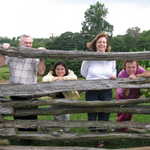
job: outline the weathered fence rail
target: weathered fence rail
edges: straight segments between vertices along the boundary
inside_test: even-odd
[[[10,47],[12,48],[6,49],[2,48],[2,46],[0,46],[0,54],[6,55],[9,56],[19,57],[34,58],[42,58],[40,57],[47,58],[55,58],[68,59],[68,58],[71,60],[127,60],[125,59],[132,60],[149,60],[150,58],[150,51],[138,52],[115,52],[103,53],[89,52],[73,50],[74,51],[62,50],[43,50],[45,49],[40,50],[35,48],[16,48]]]
[[[36,99],[25,101],[23,103],[25,104],[23,105],[24,107],[29,106],[41,106],[45,105],[60,106],[77,107],[96,107],[117,106],[124,106],[133,104],[148,103],[150,102],[150,98],[146,98],[130,99],[126,99],[118,101],[114,100],[110,101],[92,101],[94,102],[88,101],[71,100],[63,99],[54,99],[56,100],[49,99],[48,101],[48,98],[43,100]],[[2,99],[2,102],[0,97],[0,106],[2,107],[1,109],[5,107],[13,107],[18,108],[22,107],[22,103],[23,102],[18,101],[12,101],[8,99]]]
[[[66,133],[58,135],[44,134],[40,133],[26,134],[21,133],[19,134],[15,134],[15,132],[11,130],[8,130],[4,131],[5,135],[4,136],[0,135],[4,138],[13,139],[28,139],[32,140],[49,141],[53,141],[58,140],[58,141],[79,142],[79,141],[81,142],[98,141],[96,140],[102,141],[100,140],[108,141],[114,139],[112,140],[123,139],[136,139],[149,140],[150,138],[150,134],[127,133],[115,133],[95,134],[97,133],[93,134],[72,134],[70,133],[66,134]]]
[[[8,146],[0,146],[0,149],[5,150],[108,150],[108,149],[102,148],[97,148],[81,147],[75,147],[77,146],[73,147],[68,146],[66,147],[56,147],[52,146],[54,147],[42,146],[27,146],[29,147],[25,146],[27,147],[19,146],[10,146],[12,147]],[[140,147],[142,148],[138,147],[140,148],[128,148],[128,150],[149,150],[150,148],[150,147]],[[126,150],[124,149],[114,149],[117,150]],[[109,150],[113,150],[111,149],[109,149]]]
[[[7,114],[10,115],[22,116],[35,115],[35,114],[40,115],[52,115],[69,114],[80,113],[97,112],[112,112],[117,113],[121,112],[126,113],[143,114],[150,114],[150,106],[131,106],[127,107],[120,107],[122,108],[116,107],[109,108],[107,107],[95,107],[91,109],[91,107],[78,107],[74,108],[62,107],[54,107],[44,108],[40,108],[32,110],[23,109],[19,110],[16,110],[14,114],[14,112],[12,108],[6,108],[6,110],[0,112],[0,114],[5,115]]]
[[[77,90],[81,91],[90,90],[112,89],[113,88],[150,88],[150,78],[142,78],[140,79],[133,79],[135,80],[128,79],[105,80],[98,80],[90,81],[92,80],[85,81],[87,80],[67,81],[59,81],[48,83],[42,83],[26,85],[22,85],[14,84],[15,85],[9,84],[0,84],[0,95],[3,96],[45,96],[53,93],[60,92]]]
[[[23,101],[25,102],[19,101],[20,102],[16,101],[10,102],[8,101],[4,102],[4,101],[0,103],[0,114],[5,115],[9,115],[24,116],[35,114],[41,115],[45,115],[50,114],[55,115],[69,113],[71,114],[76,113],[95,112],[101,111],[104,112],[116,112],[114,113],[122,112],[126,113],[143,114],[150,114],[150,107],[148,104],[147,106],[137,105],[135,104],[142,103],[147,103],[150,101],[149,98],[145,98],[141,99],[136,99],[119,101],[115,101],[95,102],[91,102],[72,100],[39,100]],[[23,109],[27,106],[42,106],[44,105],[48,105],[48,107],[44,108],[38,108],[33,110],[29,110]],[[23,108],[15,111],[15,113],[12,107],[17,108],[21,108],[19,107]],[[23,102],[23,106],[22,104]]]
[[[5,120],[0,124],[0,128],[37,128],[63,128],[67,127],[72,128],[79,128],[83,127],[87,128],[92,126],[94,124],[95,127],[98,127],[103,129],[105,128],[110,130],[114,129],[123,128],[132,128],[145,129],[140,131],[150,131],[150,124],[148,123],[130,122],[126,121],[124,122],[106,121],[92,121],[81,120],[61,121],[45,120]],[[0,134],[2,135],[1,131]]]
[[[118,88],[150,88],[150,78],[141,78],[132,80],[128,79],[105,80],[85,81],[86,80],[68,81],[60,81],[48,83],[41,83],[29,85],[9,84],[0,84],[0,96],[30,96],[34,98],[34,100],[24,101],[12,101],[8,99],[0,98],[0,138],[17,139],[28,139],[46,141],[53,141],[57,140],[64,141],[88,141],[103,140],[110,141],[110,139],[135,139],[150,140],[150,133],[149,135],[150,128],[150,122],[143,123],[135,122],[124,122],[106,121],[92,121],[78,120],[64,121],[36,120],[6,120],[3,116],[8,116],[12,115],[19,116],[25,116],[33,114],[40,115],[49,115],[68,114],[94,112],[111,112],[116,113],[120,112],[138,114],[150,114],[150,105],[141,105],[141,104],[150,102],[149,98],[131,99],[120,101],[110,101],[100,102],[98,101],[90,102],[75,100],[70,100],[60,99],[53,100],[49,99],[45,100],[36,99],[45,96],[49,96],[57,92],[61,92],[79,90],[77,91],[96,90]],[[15,48],[3,49],[0,45],[0,54],[9,56],[33,58],[56,58],[76,60],[134,60],[150,60],[150,52],[132,52],[102,53],[102,54],[94,52],[74,51],[46,50],[39,50],[32,48]],[[93,125],[101,129],[108,129],[111,133],[103,134],[91,134],[67,133],[69,134],[64,133],[59,135],[54,135],[50,133],[32,132],[34,133],[20,133],[13,129],[18,128],[41,128],[45,129],[62,128],[68,127],[69,128],[81,128],[79,127],[87,128],[93,126]],[[117,128],[128,128],[133,133],[117,133],[111,130],[119,129]],[[0,149],[6,150],[13,149],[18,149],[18,147],[0,147]],[[40,106],[33,110],[23,109],[28,106]],[[85,148],[77,147],[78,150],[92,150],[92,148]],[[20,149],[31,149],[36,147],[23,147]],[[51,149],[50,147],[41,147],[42,150]],[[63,148],[52,147],[55,149],[63,149]],[[75,150],[75,147],[70,147],[71,150]],[[14,108],[21,108],[14,111]],[[47,106],[42,108],[41,106]]]

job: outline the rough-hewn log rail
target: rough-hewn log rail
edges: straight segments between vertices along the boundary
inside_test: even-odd
[[[40,108],[31,110],[26,109],[16,110],[15,113],[11,107],[9,107],[5,108],[1,110],[0,109],[0,114],[3,115],[12,115],[21,116],[36,115],[47,115],[51,114],[52,115],[68,114],[78,113],[101,112],[110,112],[117,113],[122,112],[126,113],[141,114],[150,114],[150,106],[131,106],[127,107],[123,106],[119,107],[116,106],[112,107],[93,107],[91,110],[91,107],[57,107],[53,106],[48,108]]]
[[[43,96],[58,92],[68,91],[77,90],[81,91],[88,90],[99,90],[103,89],[122,88],[150,88],[150,78],[142,78],[131,80],[126,78],[126,79],[107,80],[88,80],[66,81],[59,81],[48,83],[43,83],[26,85],[10,84],[0,84],[0,96],[22,96],[20,95],[28,96],[26,95],[35,96]]]
[[[12,108],[8,108],[1,110],[0,109],[0,114],[11,115],[21,116],[36,115],[53,115],[68,114],[79,113],[96,112],[112,112],[116,113],[121,112],[127,113],[140,114],[150,114],[150,106],[139,106],[119,107],[93,107],[91,110],[91,107],[57,107],[53,106],[48,108],[40,108],[31,110],[25,109],[27,110],[21,109],[22,110],[17,110],[14,112]]]
[[[33,133],[27,134],[28,133],[12,134],[14,133],[10,134],[10,132],[8,135],[6,134],[0,136],[6,138],[11,139],[9,138],[16,139],[29,139],[34,140],[49,141],[55,140],[60,141],[58,140],[63,141],[61,140],[71,142],[71,141],[78,142],[80,141],[85,142],[89,141],[102,140],[106,141],[111,139],[115,140],[116,139],[139,139],[143,140],[145,139],[149,140],[150,138],[150,134],[144,134],[128,133],[112,133],[98,134],[100,133],[94,134],[83,134],[85,135],[78,134],[64,133],[59,136],[59,135],[44,134]]]
[[[130,107],[93,107],[91,110],[91,107],[73,107],[75,108],[71,107],[70,108],[66,107],[54,107],[44,108],[40,108],[32,110],[26,110],[28,109],[24,110],[23,109],[21,110],[16,110],[15,115],[18,116],[25,116],[35,114],[42,115],[46,115],[50,114],[54,115],[67,114],[79,113],[94,112],[112,112],[116,113],[121,112],[127,113],[140,114],[150,114],[150,106],[132,106]]]
[[[20,101],[12,101],[10,100],[2,101],[2,103],[0,98],[0,109],[2,106],[2,109],[6,107],[12,107],[19,108],[23,106],[25,107],[28,106],[41,106],[45,105],[60,106],[78,107],[95,107],[102,106],[100,107],[115,106],[124,106],[134,104],[146,103],[150,103],[150,98],[140,98],[136,99],[128,99],[118,100],[120,101],[113,99],[115,100],[109,101],[87,101],[71,100],[63,99],[59,99],[51,100],[53,99],[47,100],[36,100],[22,101],[20,98]]]
[[[150,131],[150,123],[144,123],[134,122],[130,122],[126,121],[122,123],[123,122],[107,121],[84,121],[86,120],[77,121],[73,120],[69,121],[59,121],[43,120],[4,120],[4,121],[0,123],[0,128],[38,128],[36,127],[43,128],[66,128],[64,127],[73,128],[78,128],[82,127],[86,128],[90,127],[94,125],[96,127],[104,129],[104,128],[109,129],[126,128],[133,128],[144,129],[148,131]]]
[[[71,146],[63,147],[58,147],[50,146],[52,147],[48,146],[0,146],[0,150],[107,150],[109,149],[101,148],[96,148],[82,147],[69,147]],[[109,150],[111,150],[110,148]]]
[[[112,149],[108,148],[110,149],[102,148],[97,148],[81,147],[69,147],[71,146],[63,147],[58,147],[50,146],[52,147],[48,146],[15,146],[11,145],[13,146],[0,146],[0,150],[115,150],[113,149]],[[150,150],[150,147],[146,146],[144,147],[128,148],[114,149],[117,150]]]
[[[10,115],[13,114],[13,107],[9,106],[11,107],[7,106],[0,106],[0,114],[6,115]]]
[[[51,58],[55,58],[68,59],[69,57],[69,60],[127,60],[125,59],[132,60],[149,60],[150,58],[150,53],[149,51],[139,52],[117,52],[103,53],[89,52],[81,51],[73,50],[75,51],[61,50],[41,50],[33,48],[16,48],[10,47],[12,48],[6,49],[2,48],[2,46],[0,46],[0,54],[6,55],[9,56],[19,57],[34,58],[38,58],[43,57],[47,58],[47,57]]]

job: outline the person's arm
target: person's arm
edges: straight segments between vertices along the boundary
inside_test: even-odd
[[[42,78],[42,82],[51,82],[55,80],[55,78],[52,74],[52,71],[49,72],[49,73]]]
[[[69,71],[68,75],[63,77],[63,80],[77,80],[77,77],[72,70],[69,70]]]
[[[2,55],[0,55],[0,67],[4,66],[6,63],[6,57]],[[5,49],[6,49],[10,48],[10,44],[8,43],[3,43],[2,47]],[[7,58],[8,58],[8,57],[7,56]]]
[[[45,60],[44,59],[40,59],[40,61],[38,65],[38,73],[39,75],[43,75],[45,71],[46,67],[45,66]]]
[[[116,65],[116,61],[113,61],[112,70],[112,75],[110,79],[116,79],[117,74]]]
[[[116,91],[116,98],[118,99],[122,99],[126,98],[129,94],[130,93],[130,89],[126,88],[117,88]],[[118,75],[118,78],[127,78],[126,75],[125,71],[123,70],[121,70]]]
[[[88,66],[89,68],[88,63],[88,61],[83,61],[81,67],[80,72],[82,76],[86,78],[88,71]]]
[[[139,65],[138,69],[137,74],[140,74],[146,71],[143,67]]]
[[[4,66],[5,64],[6,59],[5,56],[1,55],[0,56],[0,67]]]
[[[150,71],[146,71],[140,74],[135,75],[138,77],[150,77]]]

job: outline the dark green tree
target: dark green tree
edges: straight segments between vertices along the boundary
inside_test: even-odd
[[[46,45],[47,48],[50,49],[65,50],[82,50],[84,47],[84,40],[81,33],[75,32],[77,33],[68,32],[64,32],[66,33],[62,33],[59,37],[53,38],[53,41],[52,39],[50,40],[49,41]]]
[[[132,51],[130,52],[134,51],[138,51],[137,44],[138,41],[140,36],[140,28],[138,27],[131,27],[133,28],[129,28],[126,32],[126,36],[125,34],[124,37],[126,47],[126,51]]]
[[[84,15],[85,20],[82,24],[82,29],[81,33],[84,34],[85,34],[86,38],[91,39],[96,35],[101,32],[107,32],[111,35],[112,35],[113,27],[113,26],[106,21],[105,18],[108,13],[108,9],[106,8],[105,8],[104,4],[99,3],[101,2],[96,2],[96,4],[94,5],[90,5],[90,7],[85,13],[85,17]]]
[[[138,49],[142,51],[149,51],[150,49],[150,30],[146,31],[144,31],[141,33],[137,43]]]
[[[126,33],[132,37],[134,38],[138,38],[140,34],[140,28],[136,26],[137,27],[134,27],[127,29]]]
[[[42,47],[46,47],[46,43],[49,42],[49,39],[45,38],[34,38],[33,43],[33,47],[35,48]]]
[[[126,45],[124,40],[124,36],[122,35],[117,35],[119,36],[112,37],[111,42],[111,51],[118,52],[122,52],[126,51]]]

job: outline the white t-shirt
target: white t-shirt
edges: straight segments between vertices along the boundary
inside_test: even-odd
[[[113,76],[116,76],[116,61],[83,61],[81,67],[81,75],[87,79],[85,80],[89,80],[104,79],[109,79]]]

